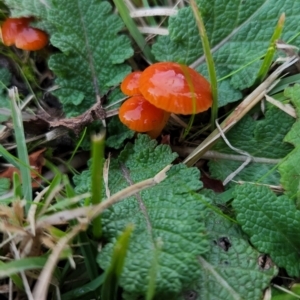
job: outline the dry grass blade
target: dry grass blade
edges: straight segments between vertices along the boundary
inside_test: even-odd
[[[277,107],[292,117],[295,118],[297,117],[296,111],[291,104],[284,104],[281,102],[267,95],[265,95],[266,100],[270,103]]]

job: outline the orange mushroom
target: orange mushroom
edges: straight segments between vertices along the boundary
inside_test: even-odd
[[[124,124],[129,128],[137,132],[145,132],[152,138],[157,138],[165,124],[167,120],[165,112],[149,103],[142,95],[135,95],[124,102],[121,106],[119,110],[119,115],[120,121]]]
[[[141,71],[136,71],[127,75],[124,79],[121,84],[121,90],[125,95],[132,96],[139,94],[141,94],[139,90],[139,83],[140,77],[142,73]]]
[[[199,113],[205,111],[211,107],[212,103],[212,96],[209,82],[201,75],[194,70],[185,65],[171,62],[162,62],[158,63],[155,63],[144,70],[140,78],[139,89],[142,95],[153,105],[170,113],[181,114],[186,115]]]
[[[43,31],[39,29],[30,27],[29,25],[33,18],[9,18],[2,24],[1,31],[3,44],[7,46],[15,45],[17,48],[30,51],[34,51],[39,50],[43,48],[47,45],[49,39],[47,34]]]
[[[16,40],[15,41],[15,45],[17,48],[29,51],[36,51],[41,49],[45,47],[48,43],[48,35],[43,31],[39,29],[30,27],[27,27],[22,30],[17,36]]]
[[[17,36],[23,29],[24,28],[29,26],[30,21],[32,21],[32,18],[9,18],[4,21],[4,22],[1,27],[2,39],[4,45],[9,46],[14,45]]]

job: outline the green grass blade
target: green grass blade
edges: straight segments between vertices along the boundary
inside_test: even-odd
[[[12,164],[13,166],[19,169],[20,169],[20,163],[19,163],[17,158],[11,154],[1,145],[0,146],[0,153],[8,163]]]
[[[67,293],[61,295],[61,299],[64,300],[70,300],[77,299],[77,298],[81,299],[87,294],[91,292],[95,291],[103,284],[104,280],[104,274],[103,274],[99,276],[92,281],[82,286],[68,292],[65,292]]]
[[[154,62],[155,60],[153,55],[143,36],[138,29],[133,19],[131,18],[130,13],[124,1],[125,0],[113,0],[123,21],[125,24],[132,37],[135,41],[143,53],[146,58],[149,62]]]
[[[124,231],[119,237],[116,242],[113,252],[110,265],[107,269],[105,273],[105,277],[102,289],[102,293],[101,298],[103,300],[111,300],[116,299],[117,295],[118,284],[120,275],[121,275],[124,264],[127,251],[129,244],[130,237],[134,227],[133,225],[128,225]]]
[[[208,70],[212,93],[213,101],[211,112],[211,129],[212,131],[215,127],[215,120],[217,119],[218,109],[218,91],[217,78],[215,68],[215,66],[210,48],[209,41],[206,32],[204,24],[201,13],[196,4],[195,0],[190,0],[191,5],[194,15],[198,28],[202,43],[203,47],[204,54],[206,59]]]
[[[13,186],[14,198],[17,199],[22,199],[22,187],[19,175],[18,173],[14,172],[13,177]]]
[[[97,250],[93,247],[91,242],[86,233],[87,232],[80,232],[77,237],[81,253],[84,259],[85,264],[87,272],[91,281],[97,278],[99,274],[98,273],[98,268],[96,263],[95,262],[95,258],[97,254]],[[68,199],[75,197],[76,195],[74,190],[70,184],[68,180],[65,176],[64,181],[65,185]],[[72,223],[75,224],[75,221]]]
[[[151,266],[150,271],[149,278],[149,282],[146,295],[146,300],[151,300],[154,298],[155,294],[155,287],[158,269],[159,267],[158,259],[161,251],[159,244],[155,249],[154,255]]]
[[[103,162],[104,158],[105,140],[105,130],[103,129],[99,134],[92,136],[92,164],[91,168],[92,172],[91,178],[92,182],[92,196],[91,201],[93,205],[99,204],[102,198],[103,178]],[[101,216],[99,215],[93,220],[92,225],[92,229],[94,237],[98,239],[102,236],[102,231]]]
[[[2,264],[2,266],[0,263],[0,278],[6,278],[10,276],[18,273],[22,271],[24,271],[36,269],[42,269],[46,263],[47,259],[46,257],[31,257],[29,258],[23,258],[18,260],[14,260],[10,262]]]
[[[17,146],[18,158],[23,163],[19,165],[20,169],[22,184],[23,197],[28,201],[33,201],[32,200],[32,188],[31,181],[30,166],[26,143],[25,138],[21,112],[17,104],[18,97],[17,88],[13,88],[9,90],[9,94],[11,101],[11,106],[12,116],[15,133],[15,138]],[[30,206],[29,202],[25,206],[27,212]]]
[[[280,37],[282,33],[285,20],[285,15],[283,12],[280,17],[276,26],[273,34],[266,54],[260,69],[258,73],[255,81],[255,85],[257,85],[261,83],[265,78],[266,77],[273,60],[276,50],[276,42]]]
[[[9,276],[13,282],[14,284],[18,289],[23,291],[24,289],[23,282],[21,278],[18,274],[13,274]],[[5,265],[5,263],[1,261],[0,262],[0,267]]]

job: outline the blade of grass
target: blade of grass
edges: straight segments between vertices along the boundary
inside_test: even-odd
[[[153,27],[157,25],[157,24],[153,16],[150,16],[146,18],[146,19],[151,26]],[[145,8],[149,8],[150,10],[150,6],[147,0],[142,0],[143,6]]]
[[[92,136],[92,164],[91,168],[92,172],[91,178],[92,182],[92,196],[91,201],[93,205],[100,204],[102,196],[103,180],[103,162],[104,158],[105,140],[105,129],[102,129],[100,133],[96,135]],[[102,231],[101,216],[99,215],[93,220],[92,225],[92,229],[94,237],[98,239],[102,236]]]
[[[22,199],[22,188],[20,178],[18,173],[14,172],[13,177],[13,186],[14,198],[17,199]]]
[[[126,227],[124,231],[117,240],[113,250],[110,266],[106,269],[104,282],[102,287],[101,300],[110,300],[117,299],[117,292],[119,279],[121,275],[123,268],[127,251],[129,246],[129,242],[131,234],[134,228],[132,224]]]
[[[91,281],[98,277],[98,270],[97,265],[95,262],[95,258],[97,254],[97,252],[93,247],[91,242],[86,233],[87,232],[79,232],[78,236],[77,238],[80,246],[79,247],[84,260],[87,272]],[[67,177],[64,177],[64,181],[66,189],[68,199],[70,199],[76,196],[75,192],[69,181]],[[75,225],[75,223],[74,219],[71,223],[71,224]]]
[[[215,120],[217,119],[218,109],[218,90],[217,79],[214,62],[205,28],[201,13],[201,12],[198,8],[196,3],[195,0],[190,0],[191,7],[197,24],[202,43],[203,49],[207,64],[209,76],[211,87],[213,102],[211,110],[211,118],[210,122],[212,131],[215,127]]]
[[[31,257],[29,258],[22,258],[18,260],[14,260],[10,262],[2,264],[0,264],[0,278],[6,278],[14,274],[16,274],[22,271],[37,269],[42,269],[46,263],[47,259],[46,257]]]
[[[4,159],[15,167],[19,169],[20,169],[20,163],[19,163],[17,158],[11,154],[0,144],[0,153],[4,158]]]
[[[19,290],[24,291],[24,288],[23,283],[21,277],[17,274],[12,274],[8,277],[10,277],[14,284]],[[0,266],[6,267],[4,262],[0,261]]]
[[[26,165],[21,164],[20,169],[22,184],[23,197],[29,202],[26,204],[25,209],[28,212],[30,205],[31,200],[32,202],[32,190],[31,179],[30,168],[27,166],[30,166],[25,137],[22,119],[22,115],[20,110],[17,104],[18,98],[18,94],[17,90],[14,86],[13,88],[9,89],[9,96],[11,100],[11,104],[12,116],[15,133],[15,138],[17,146],[18,157],[22,163]]]
[[[82,299],[85,295],[91,293],[89,292],[95,291],[103,284],[104,280],[104,274],[103,274],[99,276],[92,281],[82,286],[68,292],[65,292],[67,293],[61,295],[61,299],[64,300],[72,300],[78,298]]]
[[[189,87],[190,92],[192,96],[192,99],[193,113],[189,120],[189,122],[187,128],[185,128],[183,135],[183,139],[187,136],[191,129],[195,118],[196,106],[196,102],[195,91],[190,74],[188,71],[186,66],[185,65],[181,65],[181,68],[183,72]]]
[[[273,60],[276,50],[276,42],[280,37],[282,33],[285,20],[285,13],[282,13],[278,21],[273,33],[268,49],[260,69],[258,73],[255,81],[255,85],[257,85],[261,83],[265,78],[266,77]]]
[[[130,13],[124,1],[125,0],[113,0],[121,17],[132,37],[135,41],[143,53],[146,59],[150,62],[154,62],[155,60],[153,55],[143,36],[138,29],[137,26],[132,18],[131,19]]]
[[[155,250],[149,274],[149,281],[146,296],[146,300],[151,300],[154,298],[155,294],[155,290],[156,286],[155,286],[157,275],[157,273],[159,268],[159,264],[158,262],[162,244],[160,245],[156,245],[158,246],[154,248],[157,250]]]
[[[73,159],[84,139],[87,131],[87,127],[86,126],[81,134],[81,136],[77,143],[75,148],[73,152],[72,153],[72,154],[67,163],[67,164],[71,164],[70,163]]]

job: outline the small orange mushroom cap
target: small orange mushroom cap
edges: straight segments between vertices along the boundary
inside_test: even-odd
[[[17,36],[15,41],[15,45],[17,48],[29,51],[36,51],[41,49],[45,47],[48,43],[49,39],[48,40],[48,35],[43,31],[39,29],[30,27],[27,27],[22,30]]]
[[[30,22],[34,19],[30,18],[9,18],[4,21],[4,22],[1,27],[2,39],[4,45],[9,46],[14,45],[16,40],[17,36],[23,29],[28,27]]]
[[[139,87],[139,83],[140,77],[142,73],[141,71],[136,71],[127,75],[124,79],[121,84],[121,90],[125,95],[132,96],[139,94],[140,94]]]
[[[2,39],[4,45],[8,46],[15,45],[17,48],[30,51],[34,51],[39,50],[45,47],[49,40],[48,35],[43,31],[39,29],[35,28],[29,26],[30,22],[34,20],[33,18],[7,18],[1,27]]]
[[[152,130],[156,128],[161,125],[165,118],[165,112],[162,110],[156,107],[150,103],[141,95],[136,95],[126,100],[121,106],[119,110],[119,115],[120,121],[132,130],[139,132],[147,132]]]
[[[139,84],[139,89],[141,93],[150,103],[159,108],[172,113],[186,115],[205,111],[211,107],[212,103],[212,96],[209,82],[201,75],[194,70],[185,65],[171,62],[160,62],[152,65],[145,69],[142,73]]]

